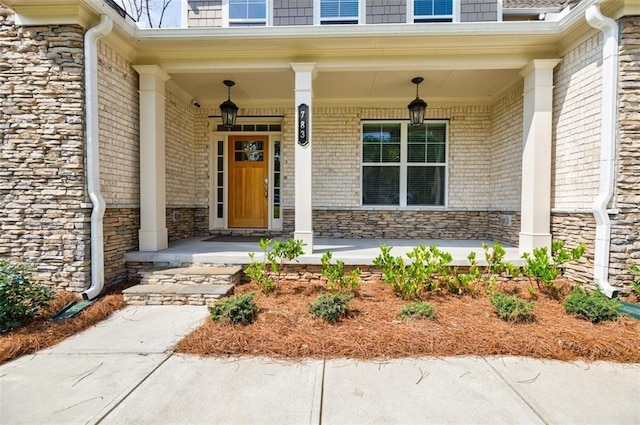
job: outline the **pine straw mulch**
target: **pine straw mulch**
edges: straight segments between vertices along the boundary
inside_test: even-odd
[[[208,320],[179,343],[175,351],[203,356],[249,355],[291,359],[314,358],[329,358],[378,359],[431,356],[474,356],[507,355],[564,360],[604,360],[632,363],[640,362],[640,322],[624,316],[616,321],[597,324],[575,318],[564,312],[561,302],[539,294],[535,310],[535,323],[510,323],[502,321],[496,314],[494,308],[484,296],[435,295],[427,299],[435,308],[438,317],[435,321],[417,320],[398,321],[396,317],[400,309],[406,302],[394,295],[392,290],[381,283],[362,283],[359,295],[350,302],[350,316],[336,324],[329,324],[309,316],[308,307],[327,286],[320,282],[304,284],[288,281],[280,283],[277,296],[264,296],[253,282],[236,287],[236,293],[255,293],[255,301],[259,310],[256,322],[246,326],[222,324]],[[527,298],[526,284],[505,283],[502,288],[520,292],[523,297]]]
[[[114,312],[123,308],[125,304],[121,291],[127,286],[115,286],[109,288],[104,296],[73,318],[57,322],[47,321],[71,301],[81,301],[79,296],[66,292],[61,292],[57,294],[55,299],[33,321],[6,334],[0,336],[0,365],[21,355],[31,354],[54,345],[71,336],[84,330],[107,317]]]

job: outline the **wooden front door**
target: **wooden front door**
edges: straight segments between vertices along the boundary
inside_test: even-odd
[[[237,228],[268,228],[268,136],[229,136],[228,160],[229,164],[229,185],[228,194],[229,200],[228,227]]]

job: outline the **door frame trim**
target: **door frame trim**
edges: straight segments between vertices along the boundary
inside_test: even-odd
[[[229,136],[268,136],[268,157],[269,161],[268,168],[269,181],[268,186],[268,217],[266,229],[251,228],[246,230],[282,230],[283,226],[282,207],[282,202],[280,203],[280,218],[274,219],[273,215],[273,194],[275,142],[280,141],[281,172],[280,193],[282,201],[283,165],[282,157],[283,153],[283,132],[227,132],[211,131],[208,146],[208,170],[209,179],[208,201],[209,211],[208,224],[209,230],[245,230],[241,228],[228,228],[228,208],[229,204],[228,191],[229,186],[228,163],[229,154],[228,149]],[[218,155],[217,146],[218,141],[223,141],[223,218],[217,218],[217,172],[216,168]]]

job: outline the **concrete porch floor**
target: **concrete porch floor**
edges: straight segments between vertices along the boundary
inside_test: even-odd
[[[349,239],[316,237],[314,241],[314,247],[313,254],[300,256],[298,260],[298,264],[321,264],[320,259],[323,254],[328,251],[332,251],[334,260],[341,260],[350,265],[373,265],[373,259],[380,254],[380,245],[385,244],[392,247],[391,255],[404,255],[416,246],[421,245],[435,245],[453,256],[452,266],[464,266],[469,265],[467,257],[471,251],[475,251],[479,265],[485,264],[482,243],[492,246],[493,240],[446,240],[424,239]],[[201,236],[181,240],[170,243],[167,249],[155,252],[133,251],[125,254],[125,261],[130,262],[206,263],[215,264],[235,264],[240,265],[250,263],[249,253],[253,252],[257,254],[261,252],[257,242],[225,242],[205,241],[209,236]],[[523,264],[517,247],[507,244],[502,244],[506,251],[505,260],[517,265]],[[287,238],[276,238],[282,240]]]

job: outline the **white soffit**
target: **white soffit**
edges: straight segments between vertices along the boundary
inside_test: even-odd
[[[412,77],[421,76],[426,80],[420,85],[420,97],[430,102],[460,103],[475,102],[485,103],[493,100],[496,94],[501,93],[519,80],[519,69],[475,70],[427,70],[415,68],[402,71],[335,71],[319,72],[313,83],[314,103],[327,106],[336,105],[403,107],[415,97],[415,86],[411,82]],[[288,107],[294,104],[294,76],[291,70],[274,70],[270,72],[219,72],[197,73],[175,73],[171,75],[171,81],[200,102],[203,106],[215,108],[227,97],[227,90],[222,81],[229,78],[237,83],[231,90],[231,98],[240,108],[257,107]]]

